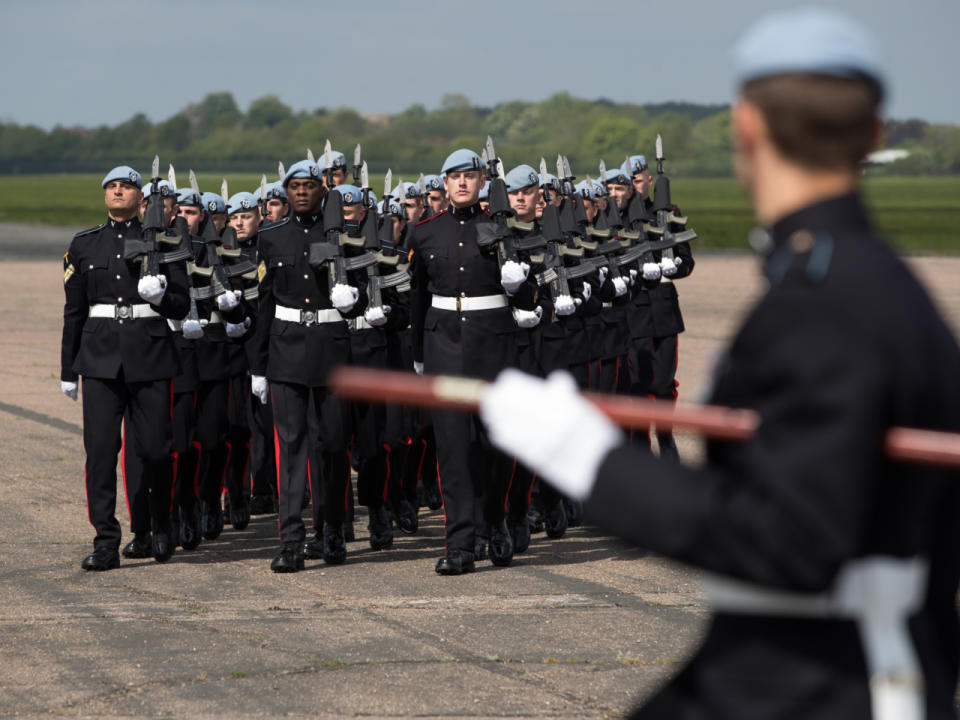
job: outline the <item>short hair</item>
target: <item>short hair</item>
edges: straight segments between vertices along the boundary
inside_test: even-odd
[[[742,96],[758,107],[765,119],[774,145],[783,156],[802,167],[823,170],[855,170],[874,146],[881,97],[876,85],[863,78],[847,78],[801,73],[793,73],[766,77],[748,82],[743,87]]]

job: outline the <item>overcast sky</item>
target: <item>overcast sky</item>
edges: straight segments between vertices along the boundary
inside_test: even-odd
[[[707,103],[728,103],[732,96],[730,49],[745,25],[764,10],[798,4],[781,0],[550,0],[414,1],[356,0],[335,3],[328,0],[165,0],[158,2],[87,0],[35,0],[4,5],[0,30],[0,121],[43,126],[117,124],[142,111],[153,121],[163,120],[212,91],[230,90],[244,111],[253,99],[272,92],[296,110],[348,106],[363,112],[396,112],[416,102],[435,108],[445,92],[463,93],[475,104],[489,106],[511,99],[539,100],[561,90],[582,98],[648,103],[674,100]],[[821,5],[841,8],[865,22],[878,37],[893,83],[887,116],[960,123],[960,92],[954,75],[960,67],[960,2],[954,0],[825,0]],[[160,63],[161,71],[155,81],[150,74]]]

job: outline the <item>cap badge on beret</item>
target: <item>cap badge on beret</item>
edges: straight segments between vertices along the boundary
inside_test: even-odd
[[[137,174],[135,171],[131,171],[128,175],[129,179],[131,183],[136,184],[138,180],[139,179]]]
[[[316,164],[311,164],[309,168],[310,174],[314,177],[318,177],[319,175],[319,168]]]
[[[349,192],[344,193],[344,199],[346,203],[352,203],[354,199],[353,197],[353,193],[348,191]]]
[[[207,207],[210,212],[215,212],[217,208],[217,204],[215,201],[212,201],[208,202]]]
[[[251,206],[250,200],[246,199],[242,199],[240,203],[241,207],[245,209],[249,209]]]

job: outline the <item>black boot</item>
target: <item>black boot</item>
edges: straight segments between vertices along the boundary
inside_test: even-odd
[[[658,431],[656,434],[658,443],[660,459],[667,460],[675,462],[679,462],[679,453],[672,433],[662,433]]]
[[[557,498],[556,502],[545,509],[545,527],[548,537],[555,539],[562,538],[566,531],[568,526],[567,518],[562,498]]]
[[[328,564],[341,564],[345,561],[346,555],[346,543],[343,533],[342,526],[336,527],[326,523],[324,527],[323,544],[323,559]]]
[[[195,504],[191,509],[182,508],[181,513],[179,541],[180,545],[186,550],[193,550],[199,545],[202,535],[200,514]]]
[[[413,534],[417,533],[419,527],[418,514],[416,509],[410,501],[403,497],[394,507],[394,513],[400,531],[405,534]]]
[[[299,542],[290,542],[284,543],[279,554],[275,557],[271,563],[271,570],[276,573],[287,573],[296,572],[304,569],[304,556]]]
[[[508,526],[512,537],[514,548],[514,553],[519,554],[524,552],[528,549],[531,539],[530,526],[526,517],[519,519],[513,519],[508,522]]]
[[[390,522],[384,504],[376,506],[372,506],[368,508],[369,516],[368,528],[369,532],[369,542],[372,549],[379,550],[389,547],[393,542],[394,537]]]
[[[125,558],[138,559],[151,558],[153,555],[151,534],[147,532],[136,534],[134,538],[123,547],[121,553]]]
[[[514,553],[514,548],[513,541],[505,520],[491,524],[490,529],[489,550],[492,563],[497,566],[502,567],[509,566],[512,561]]]
[[[202,503],[202,507],[201,526],[203,537],[209,540],[213,540],[220,536],[223,529],[223,513],[219,500],[215,503]]]

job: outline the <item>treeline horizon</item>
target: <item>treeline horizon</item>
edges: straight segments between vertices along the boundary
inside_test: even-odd
[[[287,165],[305,157],[308,146],[319,158],[326,138],[352,162],[353,149],[358,142],[372,174],[390,169],[413,180],[418,173],[438,172],[445,156],[462,146],[479,151],[487,135],[491,135],[507,169],[522,162],[536,166],[542,155],[553,173],[557,152],[567,156],[577,177],[596,176],[601,158],[611,168],[620,165],[626,154],[641,153],[652,163],[656,135],[663,135],[667,172],[678,177],[729,177],[731,173],[730,106],[675,102],[652,104],[615,103],[607,100],[586,101],[560,92],[541,102],[509,101],[490,108],[474,106],[464,94],[445,94],[436,110],[414,103],[399,114],[361,114],[349,107],[296,112],[273,94],[257,98],[242,112],[230,92],[214,92],[156,124],[140,113],[114,126],[43,128],[0,122],[0,175],[99,172],[119,164],[130,164],[146,174],[153,156],[158,153],[164,168],[171,162],[179,171],[254,172],[276,179],[278,161]],[[912,175],[960,174],[960,126],[912,119],[885,121],[883,147],[909,150],[909,157],[873,172]]]

